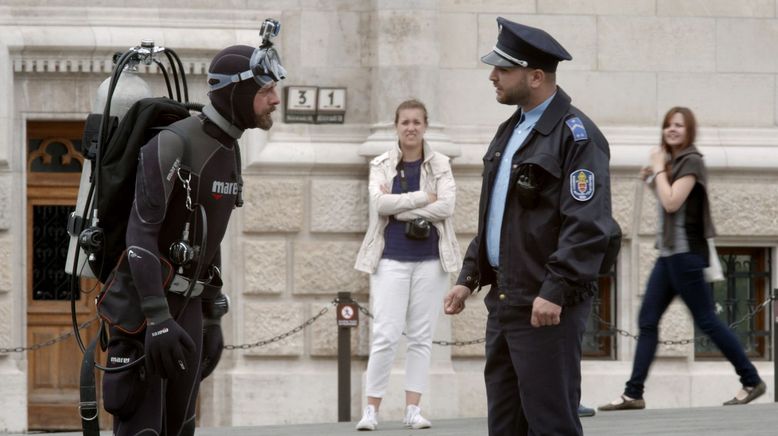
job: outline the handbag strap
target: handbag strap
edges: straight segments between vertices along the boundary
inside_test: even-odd
[[[409,187],[405,173],[404,168],[404,164],[402,160],[400,160],[397,165],[397,171],[400,178],[400,185],[402,193],[407,193],[409,189]]]

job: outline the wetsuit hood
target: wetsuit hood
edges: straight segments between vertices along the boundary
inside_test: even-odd
[[[222,118],[238,129],[243,130],[258,127],[253,107],[254,98],[259,89],[259,85],[253,80],[235,82],[216,90],[210,91],[208,95],[212,106]],[[249,70],[250,60],[255,48],[245,45],[234,45],[221,50],[213,59],[209,67],[209,73],[213,73],[229,75],[237,74]],[[225,130],[221,123],[214,120],[214,122]],[[234,133],[228,132],[231,136],[235,137]]]

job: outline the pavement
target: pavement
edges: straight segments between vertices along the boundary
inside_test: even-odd
[[[584,434],[595,436],[640,436],[644,435],[667,436],[713,435],[718,436],[778,436],[778,403],[764,403],[743,406],[661,409],[649,409],[634,411],[598,412],[596,416],[582,419]],[[196,436],[331,436],[356,435],[355,422],[339,423],[304,424],[242,427],[197,428]],[[431,418],[433,426],[429,430],[411,430],[404,428],[400,422],[380,422],[377,434],[388,436],[487,436],[486,418],[441,419],[437,420]],[[59,432],[55,436],[81,436],[80,432]],[[0,433],[9,436],[21,436],[40,433]],[[100,436],[110,436],[110,432],[103,432]]]

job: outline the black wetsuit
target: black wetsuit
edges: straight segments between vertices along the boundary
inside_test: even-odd
[[[200,296],[186,300],[182,295],[164,291],[159,257],[168,258],[170,244],[182,239],[186,222],[190,223],[188,242],[193,246],[201,244],[201,238],[206,235],[206,246],[199,259],[205,266],[219,264],[219,245],[224,235],[239,192],[239,171],[236,153],[237,142],[203,116],[186,118],[176,123],[177,130],[188,132],[186,141],[177,133],[163,130],[140,150],[134,201],[127,232],[128,259],[134,282],[141,299],[165,296],[172,316],[194,341],[196,351],[186,357],[185,370],[173,377],[162,379],[158,373],[144,374],[141,381],[126,374],[118,376],[128,378],[127,386],[115,382],[110,388],[106,383],[104,395],[125,395],[122,390],[143,387],[133,410],[114,416],[114,433],[118,436],[162,435],[175,436],[194,434],[195,407],[201,376],[202,333],[203,321]],[[191,204],[204,207],[207,224],[205,230],[197,206],[193,212],[187,208],[187,191],[179,176],[179,169],[186,158],[185,166],[190,168]],[[192,277],[197,263],[192,261],[182,272],[183,276]],[[141,346],[145,338],[143,332],[133,337]],[[200,278],[205,278],[208,268],[204,268]],[[183,153],[188,142],[189,154]],[[109,346],[109,359],[113,356]]]

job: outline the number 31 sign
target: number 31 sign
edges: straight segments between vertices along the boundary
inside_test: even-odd
[[[285,123],[343,123],[346,109],[346,88],[329,88],[310,86],[290,86],[285,88]]]

